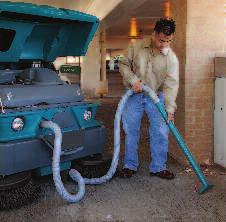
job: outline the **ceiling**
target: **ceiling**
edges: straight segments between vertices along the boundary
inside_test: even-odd
[[[101,21],[105,16],[109,14],[109,12],[119,4],[122,0],[108,0],[108,4],[103,4],[103,0],[11,0],[9,1],[20,2],[31,3],[41,5],[47,5],[56,7],[61,8],[65,8],[69,9],[76,10],[90,14],[97,16]],[[0,0],[0,1],[4,1],[5,0]]]
[[[128,37],[130,29],[130,21],[132,17],[136,17],[137,22],[138,32],[140,31],[144,35],[148,35],[152,32],[155,21],[159,19],[160,17],[164,17],[165,13],[165,4],[166,0],[124,0],[116,6],[105,18],[106,26],[106,33],[107,37]]]

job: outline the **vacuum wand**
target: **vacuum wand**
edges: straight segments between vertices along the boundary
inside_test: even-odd
[[[145,86],[143,86],[143,90],[148,94],[155,104],[158,110],[161,114],[163,118],[167,124],[171,132],[175,138],[181,150],[192,167],[192,168],[199,180],[202,186],[201,187],[199,190],[199,193],[203,193],[209,189],[213,187],[213,185],[210,185],[207,180],[205,176],[194,158],[193,157],[190,151],[183,138],[176,127],[172,121],[168,121],[168,116],[163,106],[160,102],[157,96],[149,87]]]

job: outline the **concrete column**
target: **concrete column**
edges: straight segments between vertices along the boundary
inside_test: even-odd
[[[100,33],[100,44],[101,60],[101,68],[100,77],[100,81],[106,81],[106,48],[105,44],[106,46],[105,41],[105,29],[103,28]]]
[[[89,46],[86,56],[83,58],[81,77],[81,86],[86,96],[91,97],[101,97],[106,94],[107,94],[108,90],[108,83],[106,77],[106,57],[105,36],[105,30],[104,26],[101,26],[96,34],[94,38]]]
[[[99,97],[103,97],[104,94],[107,94],[108,90],[108,84],[106,74],[106,38],[105,23],[103,22],[101,23],[100,36],[100,47],[101,61],[100,78],[99,87],[97,91],[97,95],[98,94],[101,96]]]
[[[98,96],[97,91],[99,87],[100,77],[101,60],[100,47],[100,40],[99,42],[100,36],[100,30],[98,30],[89,46],[88,50],[85,56],[83,57],[83,61],[81,67],[81,87],[83,91],[87,97],[94,97]]]

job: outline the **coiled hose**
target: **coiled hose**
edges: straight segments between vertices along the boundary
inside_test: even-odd
[[[62,198],[68,202],[73,203],[77,202],[82,199],[85,193],[85,184],[101,184],[106,182],[112,178],[116,170],[118,164],[120,149],[120,124],[122,112],[125,105],[129,97],[133,94],[133,90],[128,90],[119,102],[115,117],[114,124],[114,152],[110,168],[107,173],[107,174],[99,178],[83,178],[77,170],[73,169],[69,170],[69,174],[72,179],[78,183],[78,190],[77,194],[73,195],[67,192],[62,182],[60,174],[60,159],[62,139],[62,135],[60,127],[55,123],[51,121],[41,121],[41,127],[50,129],[55,133],[52,167],[54,183],[56,187],[57,191]],[[213,186],[209,185],[202,171],[196,162],[193,158],[192,155],[182,137],[172,121],[168,122],[167,114],[159,99],[152,89],[146,86],[142,86],[144,93],[148,94],[157,107],[163,118],[165,120],[183,153],[191,165],[199,180],[202,185],[200,189],[200,193],[204,193],[208,189]]]

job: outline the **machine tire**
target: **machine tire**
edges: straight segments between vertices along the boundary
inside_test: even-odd
[[[102,158],[102,155],[98,155],[100,154],[92,156],[91,156],[81,159],[72,161],[72,168],[76,169],[83,177],[88,178],[98,178],[105,175],[108,171],[110,167],[111,162],[111,158]]]

